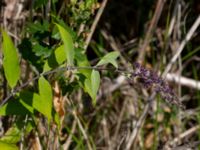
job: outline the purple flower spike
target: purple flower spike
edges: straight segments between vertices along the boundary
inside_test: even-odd
[[[184,106],[183,106],[174,92],[165,81],[154,72],[143,67],[143,66],[136,62],[134,65],[135,69],[132,75],[132,77],[138,77],[143,82],[141,82],[145,89],[146,88],[153,87],[153,89],[155,92],[160,94],[162,98],[168,102],[169,103],[174,104],[182,108],[184,108]]]

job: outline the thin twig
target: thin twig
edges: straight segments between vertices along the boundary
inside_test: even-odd
[[[167,33],[167,37],[168,39],[171,35],[174,28],[175,23],[176,19],[177,9],[178,11],[177,7],[178,9],[179,0],[176,0],[175,5],[173,12],[171,22],[170,20],[169,28]]]
[[[145,106],[142,114],[139,119],[136,123],[135,127],[131,134],[128,142],[126,146],[126,150],[129,150],[130,149],[132,144],[136,138],[138,133],[143,125],[144,124],[144,120],[145,120],[147,114],[150,107],[150,101],[152,101],[154,99],[155,95],[155,93],[153,93],[149,99],[149,101]]]
[[[199,81],[192,79],[177,75],[173,73],[168,73],[166,76],[166,80],[169,81],[171,81],[179,84],[183,86],[185,86],[199,90],[200,90],[200,81]]]
[[[89,141],[88,134],[87,136],[86,131],[82,125],[79,118],[78,117],[75,111],[73,111],[73,116],[74,114],[75,120],[76,120],[81,131],[85,140],[86,140],[88,147],[89,150],[92,150],[92,147]]]
[[[111,145],[112,147],[112,143],[111,143],[109,130],[107,122],[106,117],[103,117],[102,122],[101,121],[103,128],[102,126],[103,130],[103,133],[105,134],[103,134],[105,142],[108,148],[108,150],[112,150]]]
[[[112,141],[112,146],[111,144],[112,148],[113,149],[114,149],[117,143],[116,144],[117,138],[117,136],[119,132],[123,117],[124,114],[126,110],[126,106],[127,102],[126,100],[123,104],[122,110],[121,111],[119,115],[119,119],[118,119],[115,131]]]
[[[63,149],[66,150],[68,150],[69,147],[72,141],[71,142],[72,136],[74,133],[76,129],[77,123],[77,122],[75,119],[72,125],[72,128],[69,136],[66,141],[63,145]]]
[[[57,68],[53,70],[49,71],[39,74],[30,80],[29,80],[20,86],[15,89],[13,89],[9,95],[0,103],[0,107],[2,107],[9,99],[15,95],[16,95],[17,91],[18,92],[28,85],[32,82],[38,79],[42,76],[51,74],[62,70],[66,70],[69,68],[63,67],[61,68]]]
[[[200,126],[198,125],[196,126],[195,126],[189,129],[182,133],[177,137],[172,140],[172,141],[167,142],[167,143],[164,147],[172,146],[175,145],[184,138],[188,136],[190,136],[196,132],[197,132],[198,129],[199,131]]]
[[[55,73],[61,71],[79,70],[96,70],[101,71],[106,70],[113,71],[117,72],[121,74],[129,74],[133,73],[130,71],[126,71],[122,69],[109,68],[105,68],[96,66],[81,66],[83,67],[75,66],[69,66],[65,67],[62,67],[54,69],[50,71],[44,72],[35,76],[35,77],[30,80],[29,80],[20,86],[15,89],[13,89],[9,95],[2,101],[1,100],[0,107],[1,107],[12,97],[15,95],[16,95],[16,93],[21,91],[21,90],[27,86],[32,82],[38,79],[42,76],[44,76]]]
[[[165,43],[164,51],[165,51],[169,48],[170,42],[170,37],[174,28],[176,20],[177,13],[179,1],[181,0],[176,0],[175,5],[173,11],[172,17],[169,25],[166,38]]]
[[[26,115],[24,121],[24,125],[21,131],[21,137],[20,146],[20,150],[23,150],[24,148],[24,138],[25,134],[24,136],[25,132],[25,131],[28,119],[28,115]]]
[[[127,78],[123,75],[126,74],[130,74],[134,72],[130,71],[126,71],[122,69],[106,68],[99,67],[93,66],[86,66],[80,67],[74,66],[72,67],[63,67],[57,68],[53,70],[41,73],[42,74],[39,74],[30,80],[29,80],[20,86],[15,89],[13,89],[9,95],[2,101],[1,100],[0,107],[1,107],[12,97],[18,92],[19,92],[24,88],[30,84],[32,82],[38,79],[42,76],[43,76],[55,73],[60,71],[75,70],[90,69],[88,70],[94,69],[100,71],[106,70],[113,71],[117,72],[121,74],[116,80],[116,84],[109,88],[106,93],[110,93],[112,92],[119,87],[120,87],[120,85],[124,83],[124,82]],[[181,76],[180,78],[178,77],[174,74],[169,74],[169,72],[166,76],[166,80],[171,81],[175,81],[173,82],[179,83],[182,85],[198,89],[200,89],[200,81],[198,81],[184,77]],[[99,99],[98,97],[97,99]]]

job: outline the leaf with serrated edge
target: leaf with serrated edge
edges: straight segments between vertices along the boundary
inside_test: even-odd
[[[4,69],[6,80],[7,78],[8,84],[9,84],[11,88],[15,87],[20,77],[20,69],[19,60],[18,56],[17,51],[11,39],[8,35],[4,30],[2,30],[3,40],[3,57],[4,55],[3,64]]]

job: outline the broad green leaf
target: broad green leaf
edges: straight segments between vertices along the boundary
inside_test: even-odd
[[[8,83],[11,87],[11,88],[15,87],[16,84],[20,77],[20,69],[19,60],[18,56],[17,51],[11,39],[8,35],[4,30],[2,30],[3,36],[3,53],[4,57],[3,61],[3,65],[6,79],[7,79]]]
[[[93,69],[91,76],[91,82],[92,92],[93,104],[96,104],[96,98],[100,83],[100,75],[98,71],[94,70]]]
[[[33,114],[34,113],[33,98],[34,93],[27,91],[24,91],[20,92],[20,100],[19,100],[22,105]]]
[[[20,103],[18,99],[14,100],[15,99],[12,99],[10,100],[5,104],[1,107],[0,108],[0,116],[15,115],[26,115],[31,113]]]
[[[18,150],[19,148],[14,144],[7,143],[0,141],[0,148],[3,150]]]
[[[93,97],[94,99],[93,93],[91,81],[90,77],[89,80],[87,77],[84,82],[84,88],[85,92],[87,92],[93,100]]]
[[[96,98],[98,90],[100,83],[100,75],[98,71],[93,70],[91,73],[89,78],[86,77],[84,81],[84,85],[83,87],[86,93],[87,92],[89,94],[93,101],[94,106],[96,103]]]
[[[34,109],[43,114],[44,115],[45,115],[44,111],[44,107],[45,103],[41,98],[39,94],[27,91],[24,91],[20,93],[20,103],[32,113],[34,113]]]
[[[27,104],[22,100],[20,98],[20,102],[28,111],[29,109],[29,113],[30,111],[33,115],[34,111],[34,108],[31,106]]]
[[[84,67],[88,66],[89,68],[90,64],[88,60],[86,54],[83,54],[80,49],[76,49],[75,58],[77,62],[78,67]],[[91,69],[79,69],[78,71],[83,74],[86,78],[90,79],[91,73]]]
[[[60,65],[61,64],[66,60],[64,48],[64,45],[59,46],[57,49],[56,49],[54,53],[55,53],[55,57],[58,64]]]
[[[84,90],[84,91],[88,93],[92,99],[93,100],[93,104],[97,103],[96,102],[96,97],[100,82],[100,77],[99,72],[94,70],[92,72],[91,69],[80,69],[77,71],[85,77],[84,81],[82,81],[79,77],[79,82],[82,88],[83,86]],[[79,67],[83,67],[88,66],[89,68],[90,64],[85,54],[81,53],[81,51],[77,49],[76,52],[75,58]],[[79,76],[80,78],[80,75]]]
[[[58,47],[54,52],[48,59],[45,63],[44,68],[44,72],[48,71],[54,68],[59,66],[61,64],[66,60],[66,58],[64,50],[64,45],[62,45]]]
[[[93,100],[94,101],[95,101],[94,99],[92,86],[91,81],[91,75],[92,71],[89,69],[80,69],[79,68],[78,73],[84,76],[83,80],[79,78],[79,83],[82,88],[83,86],[84,91],[88,93]],[[78,48],[76,52],[75,58],[79,67],[91,66],[90,65],[90,64],[85,54],[81,53],[81,52]],[[79,76],[80,78],[80,75]]]
[[[44,114],[48,119],[50,122],[51,118],[52,104],[53,95],[52,97],[52,91],[51,87],[49,83],[44,77],[40,77],[39,82],[39,86],[40,104],[42,107],[43,108],[39,107],[40,110],[41,108],[40,112]],[[38,107],[38,104],[37,105]]]
[[[73,66],[74,56],[75,51],[74,53],[74,51],[73,40],[71,36],[67,30],[60,25],[58,24],[56,24],[59,30],[61,37],[62,40],[64,44],[64,48],[66,55],[68,65]]]
[[[52,103],[52,93],[51,88],[48,82],[49,81],[46,81],[44,77],[40,77],[39,82],[39,90],[40,94],[35,93],[27,91],[24,91],[20,93],[20,103],[28,110],[32,113],[34,113],[34,109],[46,116],[50,122],[51,117]]]
[[[19,141],[21,137],[21,132],[17,126],[15,125],[14,125],[8,129],[3,137],[0,138],[0,142],[1,141],[6,143],[15,144],[18,142],[19,142]]]
[[[97,66],[98,66],[110,63],[115,67],[118,68],[118,66],[116,60],[118,56],[119,58],[119,52],[111,52],[107,54],[102,58],[101,59],[98,63]]]
[[[45,100],[42,100],[39,94],[33,93],[33,97],[32,102],[33,102],[32,105],[36,110],[46,116],[46,112],[45,114],[46,111],[43,109],[47,109],[43,107],[47,105],[45,105]]]
[[[66,23],[58,16],[51,14],[52,19],[58,24],[67,30],[70,35],[71,35],[72,39],[76,39],[77,37],[77,33],[75,31],[74,32],[70,26],[66,25]],[[56,25],[53,29],[53,32],[52,30],[51,36],[53,39],[60,40],[60,36],[61,37],[58,31],[58,29]]]

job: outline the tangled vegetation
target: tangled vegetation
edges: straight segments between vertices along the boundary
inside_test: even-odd
[[[200,3],[196,0],[186,1],[174,0],[158,0],[154,1],[130,0],[101,0],[1,0],[0,5],[0,37],[1,41],[0,54],[0,148],[5,150],[26,149],[38,150],[43,149],[51,150],[84,149],[88,150],[98,149],[112,150],[119,149],[126,150],[161,149],[165,150],[176,149],[198,149],[200,145],[200,108],[200,83],[199,79],[200,61],[199,55],[200,45],[199,27],[200,23]]]

